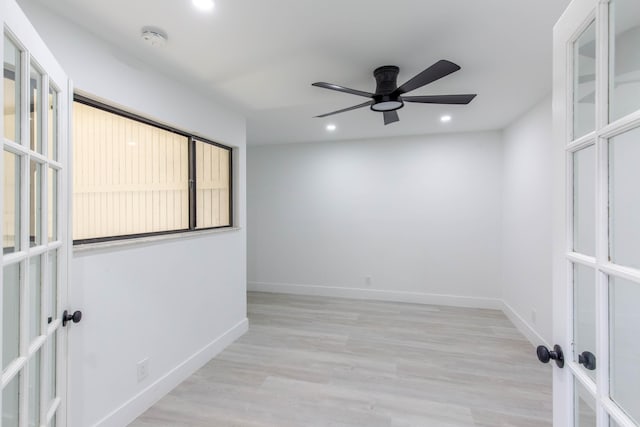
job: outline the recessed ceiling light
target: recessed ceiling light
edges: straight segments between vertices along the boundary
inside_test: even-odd
[[[334,124],[328,124],[326,127],[326,129],[327,131],[332,132],[336,130],[336,125]]]
[[[204,12],[208,12],[213,10],[214,6],[214,4],[213,0],[192,0],[193,5],[199,10]]]
[[[450,122],[452,119],[453,118],[449,115],[445,115],[440,118],[441,122],[446,123],[446,122]]]

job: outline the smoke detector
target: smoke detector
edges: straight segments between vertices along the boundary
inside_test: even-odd
[[[157,28],[149,27],[144,27],[141,32],[141,36],[144,42],[154,47],[163,47],[166,45],[168,38],[166,33],[162,30]]]

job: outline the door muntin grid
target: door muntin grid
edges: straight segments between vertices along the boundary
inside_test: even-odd
[[[13,99],[14,117],[4,117],[4,126],[11,122],[15,125],[11,132],[3,131],[3,163],[13,165],[12,174],[2,174],[3,210],[2,297],[2,374],[0,382],[2,409],[1,426],[29,426],[52,425],[57,409],[61,406],[60,387],[55,382],[60,361],[60,311],[61,289],[59,285],[62,241],[58,232],[61,228],[59,195],[61,191],[60,175],[63,169],[58,159],[61,124],[61,103],[64,98],[58,86],[15,37],[5,31],[3,54],[8,49],[16,53],[14,63],[4,62],[4,81],[7,89],[7,76],[11,77],[16,95]],[[6,101],[3,105],[3,116],[7,105]],[[50,199],[50,193],[54,193],[55,199]],[[8,206],[6,201],[15,201]]]
[[[634,237],[640,236],[640,214],[640,196],[636,198],[640,156],[640,97],[630,97],[620,90],[621,74],[627,78],[635,72],[640,76],[640,14],[629,14],[630,3],[640,11],[640,3],[629,0],[598,1],[595,15],[569,49],[574,70],[569,75],[572,81],[568,86],[572,103],[571,134],[567,140],[567,177],[570,193],[567,204],[569,215],[567,258],[574,272],[579,268],[590,268],[595,285],[594,293],[585,295],[572,273],[568,275],[568,286],[572,288],[573,336],[572,341],[574,360],[567,364],[578,384],[574,388],[574,425],[584,425],[585,405],[589,404],[595,418],[589,418],[589,425],[596,420],[598,426],[637,426],[639,421],[640,393],[628,381],[636,385],[640,370],[628,361],[635,354],[640,357],[640,344],[629,338],[640,336],[640,322],[635,313],[640,302],[640,261]],[[574,169],[576,153],[592,144],[596,153],[592,167],[596,184],[593,189],[594,211],[585,216],[576,200],[584,186]],[[584,40],[592,37],[595,31],[593,87],[593,98],[584,94],[587,74],[576,69],[585,66],[585,60],[576,60],[576,54],[585,49]],[[587,371],[577,362],[586,336],[590,346],[594,344],[598,362],[596,371]],[[593,102],[593,133],[585,118],[592,109],[577,105],[578,100]],[[637,70],[629,70],[629,62],[620,57],[632,53],[637,57]],[[616,32],[616,20],[624,16],[625,39]],[[592,245],[576,245],[575,242],[591,242],[589,232],[595,236],[595,251],[590,250]],[[593,230],[586,232],[584,218],[593,215]],[[629,28],[637,35],[637,43],[629,43]],[[578,395],[580,389],[581,413],[575,399]],[[595,311],[584,307],[584,303],[595,305]],[[615,45],[620,39],[624,39],[624,47]],[[640,79],[634,90],[640,89]],[[628,137],[634,131],[637,137]]]

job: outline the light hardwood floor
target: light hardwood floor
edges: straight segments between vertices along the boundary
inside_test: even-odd
[[[219,427],[360,426],[369,427],[448,427],[471,426],[494,427],[551,427],[551,367],[538,362],[533,348],[500,311],[274,294],[250,293],[248,299],[249,332],[157,403],[130,426],[137,427],[162,426]]]

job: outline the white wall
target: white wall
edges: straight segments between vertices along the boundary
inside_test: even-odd
[[[248,218],[250,231],[248,245],[249,289],[491,307],[494,301],[503,299],[506,313],[533,343],[551,342],[551,108],[551,98],[547,97],[502,132],[414,137],[389,140],[319,143],[250,147],[248,151]],[[450,294],[461,298],[437,297]]]
[[[135,61],[71,23],[50,13],[33,0],[23,0],[21,5],[79,90],[104,99],[133,111],[235,147],[234,156],[235,223],[241,230],[124,247],[76,253],[71,262],[70,299],[69,308],[84,310],[83,322],[73,326],[69,333],[69,427],[84,427],[93,425],[122,426],[238,336],[246,327],[246,300],[245,169],[245,120],[202,94],[154,71],[142,68]],[[150,376],[141,383],[137,383],[136,363],[149,357]]]
[[[497,131],[361,141],[347,141],[249,147],[248,152],[248,273],[250,289],[335,295],[408,301],[495,307],[500,296],[502,153],[501,134]]]
[[[504,177],[502,246],[503,260],[502,295],[507,308],[507,313],[532,342],[552,342],[551,320],[552,315],[551,226],[552,171],[551,152],[552,147],[551,98],[546,97],[525,115],[504,130]],[[535,322],[531,312],[535,310]]]

